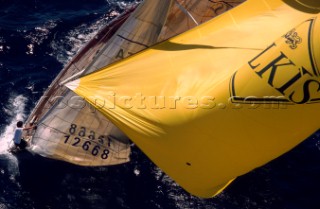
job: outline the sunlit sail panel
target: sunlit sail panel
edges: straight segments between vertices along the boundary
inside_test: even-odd
[[[155,163],[185,189],[195,195],[203,197],[210,197],[217,194],[235,178],[266,163],[291,149],[319,128],[320,106],[319,88],[320,84],[320,17],[318,8],[309,8],[299,2],[288,2],[277,0],[250,0],[224,14],[187,32],[104,69],[66,84],[71,89],[82,96],[113,122],[151,158]],[[320,2],[312,1],[318,6]]]
[[[148,0],[143,2],[120,28],[112,31],[112,37],[107,39],[103,39],[88,44],[92,46],[85,48],[89,51],[80,52],[81,56],[74,59],[69,68],[65,69],[62,76],[58,76],[36,108],[35,112],[29,117],[29,124],[33,118],[37,123],[37,129],[33,135],[31,150],[44,156],[62,160],[81,165],[88,165],[92,166],[103,165],[112,165],[126,162],[129,160],[130,148],[128,138],[115,126],[99,112],[89,106],[86,102],[64,87],[61,84],[69,79],[71,74],[77,76],[91,72],[99,68],[143,49],[155,43],[166,19],[166,16],[172,3],[170,0],[162,1],[152,1]],[[115,22],[115,27],[123,23],[122,18],[119,22]]]
[[[96,36],[96,38],[90,41],[71,61],[59,74],[51,84],[39,101],[27,120],[27,125],[37,124],[37,131],[30,131],[25,136],[32,144],[31,149],[35,152],[47,157],[68,161],[72,160],[77,164],[89,164],[90,160],[83,159],[81,156],[86,156],[86,153],[75,153],[66,148],[62,141],[62,137],[67,137],[68,133],[65,126],[68,123],[63,119],[70,116],[66,115],[60,119],[60,123],[54,123],[52,112],[56,110],[60,111],[66,107],[68,103],[60,103],[66,93],[70,91],[59,84],[63,81],[71,76],[80,72],[93,60],[97,52],[110,38],[113,34],[125,21],[133,10],[133,8],[121,15],[100,31]],[[124,149],[126,157],[123,158],[122,161],[127,161],[127,146],[126,144]],[[98,137],[103,138],[107,137],[101,133],[97,133]],[[113,158],[108,156],[108,160],[104,160],[104,163],[108,163]],[[70,117],[75,117],[75,113],[79,112],[79,110],[72,113]],[[66,138],[63,142],[67,143]]]

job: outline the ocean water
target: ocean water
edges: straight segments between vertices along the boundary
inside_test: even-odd
[[[70,0],[66,1],[56,0],[0,0],[0,209],[75,209],[79,208],[88,209],[232,209],[320,209],[320,132],[315,133],[294,149],[264,166],[236,179],[223,193],[212,199],[203,199],[195,197],[185,192],[166,175],[162,176],[162,172],[138,149],[134,148],[131,162],[124,165],[94,168],[77,166],[36,156],[26,152],[14,156],[6,151],[11,139],[16,120],[24,120],[44,91],[61,69],[84,44],[105,24],[126,8],[133,1],[105,0]]]

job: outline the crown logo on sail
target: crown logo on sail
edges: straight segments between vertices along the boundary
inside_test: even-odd
[[[320,73],[317,58],[314,53],[313,40],[317,35],[313,34],[315,25],[316,19],[311,19],[306,21],[293,30],[291,30],[264,50],[259,54],[248,62],[248,64],[241,68],[232,76],[230,84],[230,95],[234,103],[245,103],[249,104],[256,103],[268,103],[297,104],[308,104],[320,102]]]
[[[302,38],[298,36],[298,34],[295,29],[293,29],[287,33],[283,36],[286,39],[285,43],[289,44],[290,48],[293,49],[297,48],[297,45],[301,43],[302,42]]]

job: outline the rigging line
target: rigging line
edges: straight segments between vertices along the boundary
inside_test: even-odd
[[[117,35],[117,36],[132,43],[133,43],[143,46],[147,48],[149,48],[149,46],[145,44],[132,40],[118,34]]]
[[[191,14],[191,13],[186,10],[177,0],[175,0],[176,5],[178,6],[180,10],[184,13],[197,25],[199,25],[199,24]]]

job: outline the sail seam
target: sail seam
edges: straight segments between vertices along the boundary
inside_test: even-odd
[[[147,48],[149,48],[149,46],[139,42],[135,41],[132,40],[118,34],[116,35],[119,36],[119,37],[132,43],[133,43],[143,46]]]

